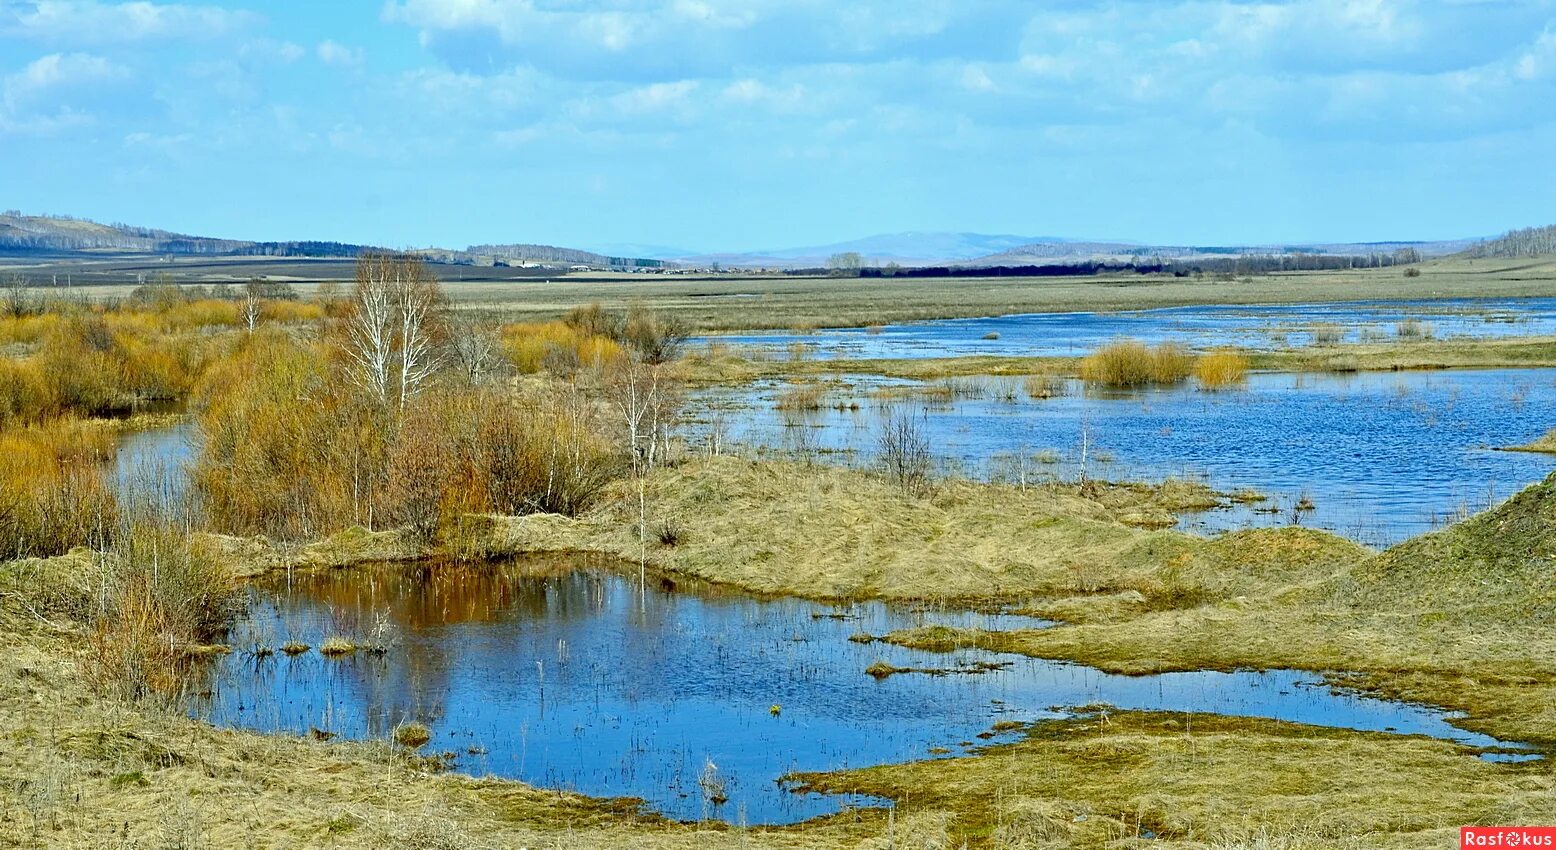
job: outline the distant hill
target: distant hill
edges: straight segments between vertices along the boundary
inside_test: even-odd
[[[1057,237],[1030,237],[954,232],[911,232],[881,235],[822,245],[677,257],[681,262],[700,267],[718,263],[727,267],[824,268],[835,254],[858,253],[866,267],[895,263],[907,267],[944,266],[1006,267],[1094,261],[1119,263],[1293,255],[1357,256],[1388,255],[1411,248],[1424,258],[1461,252],[1476,244],[1476,240],[1404,241],[1226,246],[1171,246],[1122,241],[1088,240]]]
[[[10,211],[0,215],[0,251],[11,253],[44,252],[74,254],[134,254],[157,255],[353,258],[366,251],[385,250],[376,246],[323,241],[264,242],[194,236],[157,229],[121,224],[107,224],[66,216],[33,216]],[[430,262],[471,265],[522,264],[580,264],[603,268],[653,268],[667,265],[662,260],[631,257],[616,257],[544,244],[476,245],[463,250],[435,248],[417,251]]]
[[[1326,243],[1229,246],[1184,246],[1144,245],[1128,243],[1042,241],[970,260],[965,265],[990,266],[1012,266],[1041,265],[1048,262],[1070,262],[1091,260],[1124,262],[1139,261],[1169,261],[1227,259],[1246,257],[1292,257],[1300,255],[1334,257],[1357,257],[1390,256],[1411,251],[1424,258],[1458,253],[1475,244],[1475,239],[1438,241],[1395,241],[1352,243]]]
[[[1060,243],[1068,241],[1060,238],[951,232],[906,232],[880,235],[829,244],[751,251],[704,254],[675,258],[692,265],[705,265],[716,262],[733,267],[773,267],[778,268],[823,267],[834,254],[859,253],[866,265],[883,265],[894,262],[904,265],[925,265],[973,259],[1041,241]]]
[[[250,242],[189,236],[156,229],[117,224],[107,225],[84,219],[60,216],[28,216],[13,211],[0,215],[0,247],[17,250],[60,251],[70,252],[107,251],[157,253],[210,254],[230,253],[254,244]]]

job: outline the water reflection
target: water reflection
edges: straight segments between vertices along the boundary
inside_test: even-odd
[[[835,607],[793,599],[760,600],[712,587],[654,581],[645,589],[600,562],[549,557],[477,569],[398,567],[294,575],[253,591],[250,615],[232,637],[237,651],[212,668],[210,693],[194,710],[217,724],[304,734],[313,729],[355,737],[386,737],[398,723],[415,719],[433,728],[431,750],[453,752],[460,768],[603,796],[636,795],[670,816],[786,823],[837,810],[847,800],[786,792],[776,781],[790,771],[832,769],[930,757],[932,747],[961,753],[997,720],[1051,717],[1055,708],[1103,702],[1126,708],[1222,712],[1336,726],[1436,735],[1483,747],[1495,741],[1448,725],[1442,713],[1332,692],[1309,675],[1289,672],[1191,673],[1134,678],[1106,675],[1090,668],[969,650],[943,655],[852,641],[851,636],[928,623],[994,628],[1042,627],[1043,622],[1013,615],[895,609],[876,603]],[[252,648],[298,640],[317,646],[331,634],[359,638],[389,624],[388,652],[327,659],[317,653],[256,655]],[[1011,666],[975,675],[896,675],[878,681],[863,671],[877,659],[899,667],[967,667],[982,661],[1010,662]],[[718,805],[699,782],[711,764],[729,800]]]

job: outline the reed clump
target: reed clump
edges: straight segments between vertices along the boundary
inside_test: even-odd
[[[1241,385],[1245,382],[1249,366],[1249,358],[1234,348],[1218,348],[1199,357],[1195,363],[1194,374],[1201,388],[1211,390],[1223,389]]]
[[[1028,375],[1022,382],[1023,390],[1030,400],[1044,400],[1064,396],[1066,389],[1065,380],[1061,377],[1053,375]]]
[[[1187,377],[1193,369],[1194,358],[1187,348],[1177,343],[1165,342],[1151,347],[1137,340],[1125,339],[1110,343],[1083,358],[1080,365],[1080,377],[1087,382],[1116,387],[1138,386],[1156,383],[1175,383]]]
[[[826,396],[826,389],[820,385],[812,384],[803,384],[787,388],[778,394],[775,403],[776,408],[781,411],[808,412],[820,410],[823,406]]]
[[[223,633],[242,602],[231,572],[182,527],[155,519],[145,519],[123,528],[107,551],[93,558],[93,565],[80,582],[81,619],[89,625],[90,673],[99,688],[133,698],[173,691],[188,661]]]

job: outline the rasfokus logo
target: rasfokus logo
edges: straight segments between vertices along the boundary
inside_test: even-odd
[[[1461,828],[1461,850],[1472,848],[1556,848],[1556,827],[1521,827],[1472,826]]]

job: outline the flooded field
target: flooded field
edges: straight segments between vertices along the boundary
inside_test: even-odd
[[[857,376],[828,388],[815,410],[779,410],[782,385],[762,384],[740,394],[712,390],[697,399],[703,434],[717,420],[725,441],[751,449],[794,452],[836,463],[873,464],[883,411],[895,405],[915,412],[934,452],[950,469],[974,476],[1041,481],[1046,477],[1157,480],[1170,476],[1200,478],[1222,492],[1252,489],[1268,499],[1185,517],[1184,526],[1204,531],[1294,523],[1329,529],[1372,545],[1391,544],[1492,504],[1556,469],[1552,456],[1492,450],[1533,440],[1556,423],[1556,374],[1534,368],[1427,372],[1251,375],[1243,390],[1202,392],[1191,382],[1168,388],[1093,392],[1074,379],[1053,388],[1055,397],[1032,399],[1018,379],[955,379],[930,387],[939,393],[914,394],[913,385]],[[1313,509],[1296,510],[1305,496]]]
[[[1498,742],[1452,726],[1440,711],[1330,691],[1311,674],[1284,671],[1115,676],[1081,666],[968,650],[943,655],[863,642],[863,635],[928,623],[1007,629],[1043,627],[1043,622],[1011,615],[899,609],[872,602],[838,607],[791,599],[760,600],[716,588],[651,579],[646,590],[603,563],[553,558],[471,568],[388,567],[283,577],[251,591],[249,613],[231,636],[235,652],[216,664],[195,713],[215,723],[265,731],[385,739],[402,722],[424,722],[433,734],[425,752],[451,752],[459,769],[596,795],[641,797],[655,810],[680,819],[715,817],[733,822],[788,823],[869,801],[791,793],[778,780],[792,771],[833,769],[956,754],[1011,733],[1000,721],[1028,721],[1099,702],[1122,708],[1222,713],[1339,727],[1436,736],[1483,748]],[[290,640],[318,647],[331,635],[382,648],[335,657],[279,651]],[[876,663],[940,671],[871,676],[865,669]]]
[[[808,356],[823,358],[922,358],[976,355],[1029,356],[1079,356],[1121,335],[1153,343],[1172,339],[1197,347],[1232,345],[1258,350],[1307,346],[1320,337],[1327,342],[1362,342],[1418,335],[1485,338],[1556,334],[1556,298],[1360,302],[1302,305],[1187,307],[1104,313],[1075,312],[1013,315],[807,332],[767,332],[702,338],[736,347],[768,351],[782,357],[795,345],[804,346]]]

